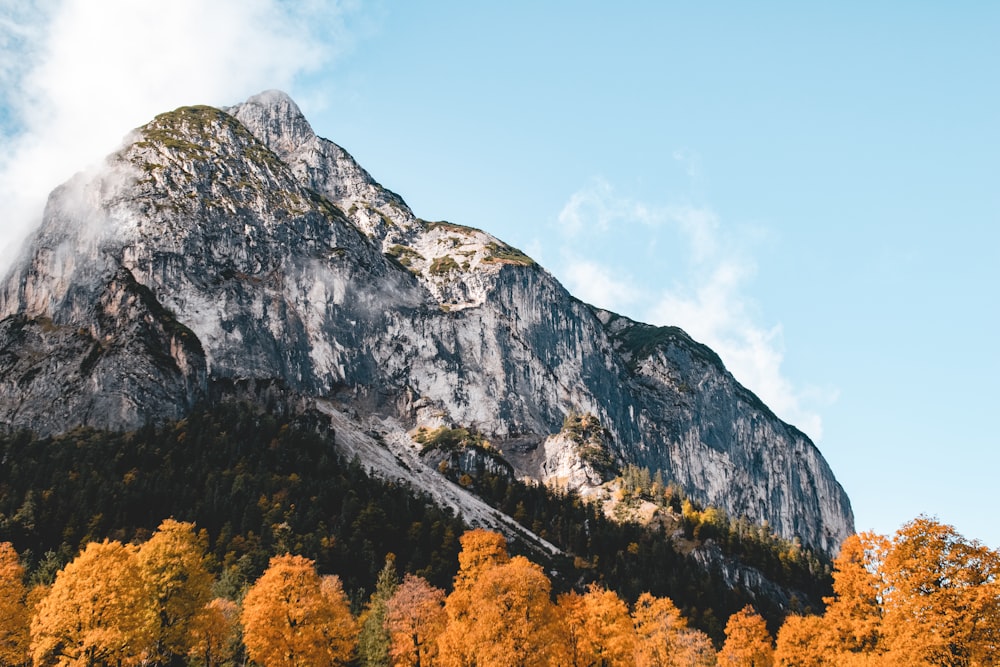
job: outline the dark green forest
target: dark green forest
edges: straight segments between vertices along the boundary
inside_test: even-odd
[[[467,527],[460,519],[409,487],[370,477],[357,460],[345,460],[338,454],[335,437],[320,414],[278,415],[245,403],[228,402],[194,411],[187,419],[123,434],[80,429],[59,436],[42,438],[23,432],[0,435],[0,541],[10,541],[21,554],[33,582],[46,582],[88,542],[108,538],[129,541],[145,540],[165,517],[194,523],[207,534],[220,593],[234,596],[262,574],[271,556],[289,552],[315,559],[319,571],[339,573],[353,602],[359,606],[371,592],[388,553],[394,554],[397,566],[447,590],[458,568],[459,537]],[[545,564],[558,590],[581,589],[599,580],[631,603],[643,592],[672,598],[694,624],[718,640],[726,619],[752,599],[748,591],[728,589],[719,573],[704,569],[678,546],[662,525],[613,520],[576,495],[521,483],[500,475],[455,480],[562,549],[566,555],[549,559],[514,540],[511,548]],[[763,571],[771,580],[799,592],[798,606],[818,610],[830,589],[829,566],[810,554],[788,559],[789,543],[769,537],[765,531],[706,512],[698,512],[671,486],[643,485],[650,473],[632,470],[622,482],[627,498],[655,498],[668,511],[687,503],[683,524],[686,539],[697,543],[711,538],[727,555]],[[790,611],[759,595],[752,601],[775,629]]]

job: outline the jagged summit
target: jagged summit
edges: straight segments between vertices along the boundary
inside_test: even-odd
[[[307,143],[316,139],[316,135],[297,105],[288,94],[278,90],[269,90],[253,96],[238,106],[223,109],[240,120],[262,142],[273,150],[278,156],[287,161],[290,156]]]
[[[712,352],[678,331],[650,327],[592,308],[573,298],[551,275],[522,253],[484,231],[462,225],[419,220],[399,196],[382,187],[340,146],[317,136],[286,94],[270,90],[230,108],[186,107],[158,116],[140,129],[98,171],[79,176],[52,192],[41,227],[0,289],[0,423],[53,434],[82,424],[117,430],[184,416],[197,402],[278,391],[289,400],[327,413],[341,443],[381,474],[426,488],[445,483],[421,455],[413,434],[463,427],[493,444],[489,450],[464,449],[448,465],[508,467],[521,477],[587,490],[627,463],[659,469],[696,499],[759,522],[829,553],[854,529],[849,501],[815,446],[802,433],[779,420],[725,370]],[[582,438],[573,424],[584,423],[592,437]]]

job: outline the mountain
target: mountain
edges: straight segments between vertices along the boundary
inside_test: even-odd
[[[535,261],[486,232],[460,224],[419,220],[399,196],[382,187],[339,146],[316,135],[291,98],[272,90],[225,110],[196,105],[164,113],[134,132],[99,168],[79,174],[50,194],[43,220],[0,288],[0,423],[49,436],[82,425],[118,431],[185,417],[196,405],[235,396],[262,402],[274,396],[326,413],[340,445],[385,479],[404,479],[462,510],[472,501],[438,475],[437,468],[488,468],[590,494],[626,464],[658,470],[692,498],[831,554],[854,528],[851,504],[809,437],[782,421],[727,371],[718,356],[677,328],[646,325],[578,301]],[[489,523],[493,514],[481,507],[478,522]]]

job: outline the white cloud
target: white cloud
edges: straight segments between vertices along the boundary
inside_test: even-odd
[[[737,380],[757,394],[776,414],[818,439],[822,437],[822,421],[818,409],[836,400],[833,392],[795,385],[781,370],[785,350],[781,323],[761,324],[756,301],[748,292],[758,269],[750,251],[761,236],[759,229],[748,235],[726,227],[710,207],[687,204],[673,204],[655,207],[616,194],[613,187],[605,181],[597,181],[571,196],[559,216],[559,226],[571,250],[564,250],[556,272],[572,292],[583,300],[654,324],[678,326],[717,352]],[[639,247],[677,248],[684,261],[659,262],[653,271],[669,270],[670,275],[641,276],[651,268],[633,260],[631,264],[615,265],[611,249],[596,245],[589,254],[581,252],[582,244],[576,241],[582,234],[606,231],[609,227],[628,226],[632,252],[625,256],[633,259]]]
[[[281,0],[174,0],[158,3],[123,0],[53,0],[42,5],[15,1],[0,16],[0,81],[0,119],[4,128],[0,150],[0,198],[5,206],[0,233],[0,249],[9,252],[38,221],[47,192],[71,175],[115,149],[129,129],[145,123],[158,113],[188,104],[230,105],[266,88],[292,89],[298,76],[326,65],[350,44],[344,22],[347,9],[342,4],[316,1],[294,3]]]
[[[641,291],[626,277],[621,279],[613,268],[592,260],[582,258],[565,253],[562,259],[560,275],[568,290],[576,297],[592,305],[615,310],[636,303]]]
[[[656,224],[659,213],[647,209],[642,203],[616,197],[610,184],[602,179],[595,179],[590,186],[574,193],[563,207],[558,216],[560,231],[567,236],[574,237],[586,232],[608,232],[615,224],[628,223]]]

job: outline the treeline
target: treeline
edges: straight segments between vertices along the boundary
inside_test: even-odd
[[[752,602],[775,631],[790,611],[783,602],[751,591],[730,588],[718,572],[707,569],[685,553],[675,540],[673,522],[660,520],[648,525],[627,518],[627,514],[609,518],[598,504],[583,501],[577,494],[521,481],[485,471],[475,477],[454,468],[444,473],[529,529],[573,555],[573,562],[554,565],[560,572],[570,575],[577,588],[596,581],[619,593],[625,600],[634,601],[644,592],[675,599],[694,626],[705,631],[716,643],[722,641],[725,619]],[[624,469],[621,480],[624,506],[641,499],[655,502],[665,515],[672,515],[684,535],[698,545],[712,539],[722,553],[748,567],[755,568],[794,596],[792,612],[809,613],[823,609],[823,598],[831,593],[831,564],[797,542],[780,539],[764,527],[755,526],[743,520],[731,520],[714,507],[703,510],[686,498],[677,486],[656,481],[660,476],[631,466]]]
[[[458,538],[466,528],[461,520],[411,488],[370,478],[358,461],[346,461],[335,451],[334,438],[317,416],[280,416],[240,403],[229,403],[194,412],[183,421],[122,434],[83,429],[47,439],[23,433],[0,436],[0,539],[12,542],[22,555],[33,582],[45,583],[87,543],[108,538],[122,542],[145,541],[164,516],[193,522],[206,531],[212,568],[233,591],[260,576],[272,555],[291,552],[313,559],[322,572],[339,572],[347,591],[371,590],[386,553],[394,553],[401,569],[421,575],[437,586],[448,586],[457,566]]]
[[[21,554],[32,583],[51,583],[55,574],[85,544],[107,538],[125,543],[145,541],[164,515],[195,523],[206,531],[212,571],[230,596],[261,575],[273,555],[296,553],[313,560],[321,573],[338,572],[355,609],[373,588],[385,555],[393,552],[398,569],[424,577],[434,586],[448,590],[457,567],[458,539],[467,526],[411,487],[370,478],[359,462],[342,460],[322,416],[271,414],[247,404],[227,403],[193,412],[186,420],[122,434],[80,429],[58,437],[37,438],[27,433],[0,435],[0,538],[12,542]],[[558,545],[566,554],[543,562],[547,571],[559,573],[553,583],[557,591],[580,590],[597,581],[633,603],[644,591],[675,600],[692,624],[721,642],[724,619],[753,600],[774,630],[788,612],[779,602],[727,587],[723,578],[680,552],[663,525],[650,527],[605,517],[601,509],[569,494],[487,473],[476,479],[456,479],[533,531]],[[830,590],[827,572],[804,578],[777,572],[776,581],[804,592],[800,609],[819,609]],[[539,558],[524,545],[512,544],[512,550]]]
[[[57,574],[52,584],[25,585],[25,571],[10,543],[0,543],[0,665],[46,667],[58,665],[245,665],[248,660],[264,667],[335,665],[450,667],[708,667],[933,666],[977,667],[994,664],[1000,637],[999,555],[936,521],[920,516],[890,538],[869,533],[849,537],[834,564],[834,593],[823,616],[789,616],[773,640],[763,620],[750,605],[729,616],[721,649],[716,651],[708,635],[690,627],[671,599],[643,593],[631,606],[614,592],[594,583],[581,592],[555,593],[543,567],[522,556],[510,557],[504,537],[486,530],[469,530],[460,537],[459,567],[449,593],[410,573],[400,579],[391,555],[362,611],[354,615],[339,576],[320,576],[312,559],[290,554],[272,557],[265,571],[235,599],[219,595],[211,577],[205,537],[191,524],[167,520],[142,545],[92,541]]]
[[[661,471],[652,472],[648,469],[630,465],[622,471],[620,479],[623,507],[630,507],[642,501],[652,502],[668,518],[677,519],[685,538],[699,542],[713,541],[724,554],[756,568],[773,581],[807,594],[806,604],[829,594],[831,563],[827,557],[803,545],[798,539],[785,539],[770,530],[768,524],[754,524],[742,517],[732,518],[721,509],[714,507],[706,507],[688,497],[680,487],[672,482],[665,482]]]
[[[503,536],[486,530],[471,530],[461,536],[460,565],[449,594],[413,573],[399,579],[393,559],[386,560],[376,589],[359,615],[353,615],[339,576],[320,576],[313,560],[290,554],[272,557],[265,571],[236,600],[214,595],[205,538],[191,524],[167,520],[141,545],[113,541],[91,542],[57,574],[52,585],[25,586],[23,568],[9,543],[0,543],[0,663],[13,666],[98,665],[243,665],[249,660],[265,667],[299,667],[303,665],[419,665],[425,667],[571,665],[715,665],[716,653],[708,636],[689,627],[671,600],[643,594],[630,609],[618,595],[594,584],[582,593],[571,592],[553,596],[551,582],[540,566],[521,556],[510,557]],[[738,634],[732,630],[721,655],[751,649],[747,636],[758,645],[770,642],[762,620],[747,609]]]

